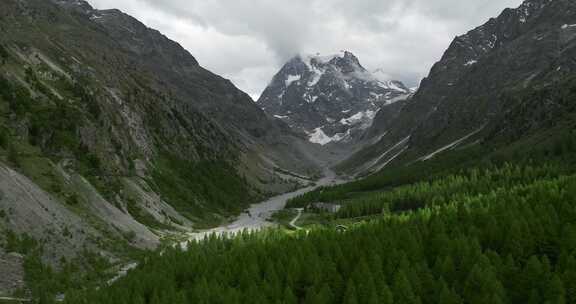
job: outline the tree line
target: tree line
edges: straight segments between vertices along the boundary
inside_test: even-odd
[[[432,185],[414,185],[398,191],[426,194],[426,186],[446,193],[438,196],[445,201],[425,205],[416,209],[384,213],[378,220],[363,224],[344,233],[331,229],[325,229],[289,234],[276,230],[251,234],[247,233],[232,239],[212,236],[204,241],[191,243],[186,250],[175,248],[148,256],[140,267],[112,286],[98,290],[67,294],[66,303],[372,303],[576,303],[576,210],[573,206],[576,196],[576,176],[568,174],[558,176],[553,166],[531,167],[508,166],[492,172],[471,171],[468,177],[448,177]],[[503,187],[492,188],[493,183]]]

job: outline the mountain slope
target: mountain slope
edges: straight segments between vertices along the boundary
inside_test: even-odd
[[[381,136],[377,143],[359,152],[340,166],[343,170],[359,172],[375,172],[394,161],[411,162],[417,160],[428,160],[439,154],[470,143],[492,144],[498,142],[492,135],[496,133],[516,133],[517,138],[530,136],[529,130],[520,130],[505,123],[504,117],[522,106],[510,101],[510,96],[519,96],[528,91],[555,85],[573,74],[576,67],[574,61],[575,44],[576,18],[575,5],[572,1],[556,0],[527,0],[517,9],[507,9],[498,17],[454,40],[440,61],[434,65],[428,77],[424,79],[418,91],[392,123],[384,123],[377,117],[374,126],[385,125],[377,130],[370,130],[372,136]],[[545,122],[536,115],[531,114],[533,131]],[[546,107],[540,107],[540,113],[547,111]],[[525,111],[514,115],[527,116]],[[527,111],[537,111],[533,108]]]
[[[381,71],[374,73],[367,71],[360,63],[357,57],[348,51],[340,54],[329,56],[309,56],[299,55],[291,59],[274,77],[257,102],[267,113],[285,122],[295,129],[306,133],[311,142],[325,145],[332,142],[350,142],[370,126],[374,117],[380,108],[385,107],[406,98],[410,92],[401,82],[384,79]]]
[[[41,240],[46,260],[57,264],[63,256],[71,258],[84,251],[102,251],[104,255],[116,256],[128,253],[134,248],[155,248],[163,236],[209,225],[215,225],[240,212],[248,205],[270,194],[289,190],[303,181],[280,173],[277,169],[311,175],[317,172],[317,164],[312,160],[316,151],[281,122],[270,119],[246,94],[235,88],[231,82],[202,68],[193,56],[176,43],[118,10],[97,11],[84,1],[7,0],[0,2],[0,176],[0,212],[11,215],[0,217],[0,242],[11,232]]]

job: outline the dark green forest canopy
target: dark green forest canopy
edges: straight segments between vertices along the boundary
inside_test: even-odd
[[[573,120],[566,118],[557,126],[535,134],[529,140],[502,144],[502,150],[478,145],[449,152],[431,161],[392,167],[383,172],[349,184],[321,189],[292,200],[290,207],[302,207],[312,202],[340,202],[344,206],[333,218],[335,224],[291,234],[278,230],[243,235],[234,239],[213,238],[204,242],[191,244],[187,250],[169,249],[139,257],[140,267],[112,286],[98,289],[88,288],[72,275],[77,269],[71,265],[58,272],[44,266],[33,254],[27,261],[27,272],[34,294],[43,303],[51,303],[56,293],[66,293],[66,303],[410,303],[576,303],[576,210],[573,205],[576,197],[576,139]],[[153,176],[156,186],[168,194],[166,198],[183,214],[200,216],[207,211],[187,204],[189,197],[211,202],[224,215],[241,211],[235,201],[251,202],[255,200],[245,181],[228,164],[216,162],[191,163],[164,156]],[[39,109],[45,118],[34,123],[50,124],[50,130],[70,131],[69,124],[80,112],[56,103],[53,108]],[[27,94],[18,94],[9,83],[0,81],[1,92],[15,92],[1,97],[2,101],[21,100],[8,105],[16,115],[34,110]],[[76,142],[65,140],[71,136],[55,137],[45,148],[64,147],[82,156]],[[89,282],[105,280],[104,270],[108,266],[99,261],[92,270]],[[87,157],[80,160],[87,173],[98,170],[98,159]],[[337,232],[334,226],[343,219],[358,223],[345,233]],[[8,132],[0,132],[0,145],[5,146],[13,140]],[[14,244],[27,250],[25,239]],[[54,113],[67,113],[54,121]],[[571,100],[571,91],[564,100]]]
[[[147,256],[140,267],[112,286],[97,291],[67,292],[67,303],[450,303],[576,303],[576,209],[573,204],[576,198],[576,136],[570,127],[560,131],[551,133],[541,145],[518,144],[504,153],[493,153],[488,160],[465,162],[483,152],[455,151],[433,162],[395,168],[386,173],[341,186],[323,189],[294,200],[300,206],[323,199],[342,202],[343,206],[333,220],[360,219],[369,215],[370,221],[359,221],[346,232],[338,232],[332,224],[290,234],[279,230],[243,235],[233,239],[212,238],[200,243],[192,243],[187,250],[172,249]],[[404,182],[394,181],[393,176],[400,176]]]
[[[449,176],[434,183],[422,183],[392,191],[396,196],[421,194],[431,190],[442,193],[419,209],[412,211],[385,211],[379,220],[361,225],[344,234],[328,228],[291,235],[278,231],[243,235],[233,239],[212,238],[200,243],[192,243],[187,250],[172,249],[147,257],[141,267],[111,287],[88,293],[68,293],[67,303],[462,303],[574,303],[576,298],[576,210],[573,205],[576,198],[576,175],[566,173],[558,166],[509,166],[485,171],[471,170],[463,176]]]

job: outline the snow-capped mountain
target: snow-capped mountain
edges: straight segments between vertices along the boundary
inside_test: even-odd
[[[310,141],[323,145],[333,142],[348,142],[371,125],[376,113],[383,107],[407,98],[412,93],[402,82],[391,80],[382,69],[370,72],[363,67],[356,56],[348,51],[329,56],[313,55],[298,55],[285,64],[271,82],[257,102],[267,113],[285,122],[295,129],[306,133]]]

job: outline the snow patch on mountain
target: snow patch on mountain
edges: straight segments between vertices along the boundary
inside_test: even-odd
[[[373,172],[378,172],[385,168],[387,166],[393,161],[396,159],[407,150],[408,150],[409,146],[407,146],[401,149],[401,150],[375,169],[373,169]]]
[[[314,75],[311,80],[307,85],[310,87],[313,87],[318,84],[318,83],[322,77],[323,76],[323,72],[319,70],[313,70],[314,74]]]
[[[375,159],[366,167],[371,168],[372,168],[379,164],[380,163],[391,153],[398,148],[401,147],[404,149],[408,143],[411,137],[412,136],[407,136],[384,152],[380,156]],[[402,153],[399,153],[386,161],[384,166],[386,165],[395,158],[399,156]],[[404,150],[401,151],[404,152]]]
[[[347,118],[344,118],[340,120],[340,124],[349,126],[352,125],[358,125],[356,124],[360,123],[364,124],[360,128],[365,129],[367,128],[371,125],[366,123],[367,122],[371,122],[374,118],[376,116],[376,112],[371,110],[368,110],[363,112],[359,112]]]
[[[386,105],[390,105],[398,102],[401,101],[407,100],[409,98],[417,91],[417,87],[413,92],[410,88],[410,93],[405,94],[389,99],[386,101]]]
[[[387,84],[386,82],[387,88],[400,92],[409,93],[409,89],[408,89],[402,86],[404,85],[402,84],[397,81],[389,81]]]
[[[337,142],[343,139],[345,135],[344,133],[333,135],[335,136],[329,136],[324,132],[322,127],[321,127],[314,129],[314,132],[308,134],[310,142],[322,145],[326,145],[332,142]]]
[[[330,55],[324,56],[319,55],[321,54],[311,55],[306,55],[306,57],[310,62],[315,61],[316,61],[322,64],[326,64],[335,59],[336,58],[343,58],[344,56],[344,52],[341,52],[343,53]]]
[[[287,62],[273,79],[257,102],[269,115],[279,117],[291,112],[290,119],[285,121],[293,128],[308,134],[311,142],[325,145],[330,142],[348,142],[353,136],[360,135],[364,129],[370,127],[375,116],[380,108],[405,99],[413,93],[402,83],[394,80],[384,71],[380,69],[371,72],[363,67],[356,56],[349,52],[344,51],[338,54],[323,56],[319,54],[311,55],[298,55]]]
[[[288,75],[288,77],[285,82],[285,86],[288,87],[294,82],[298,81],[300,80],[302,76],[300,75]]]
[[[445,151],[452,149],[456,147],[466,140],[482,131],[484,129],[486,125],[484,125],[478,129],[451,143],[419,159],[419,161],[425,161],[429,160],[433,158],[439,154]]]

